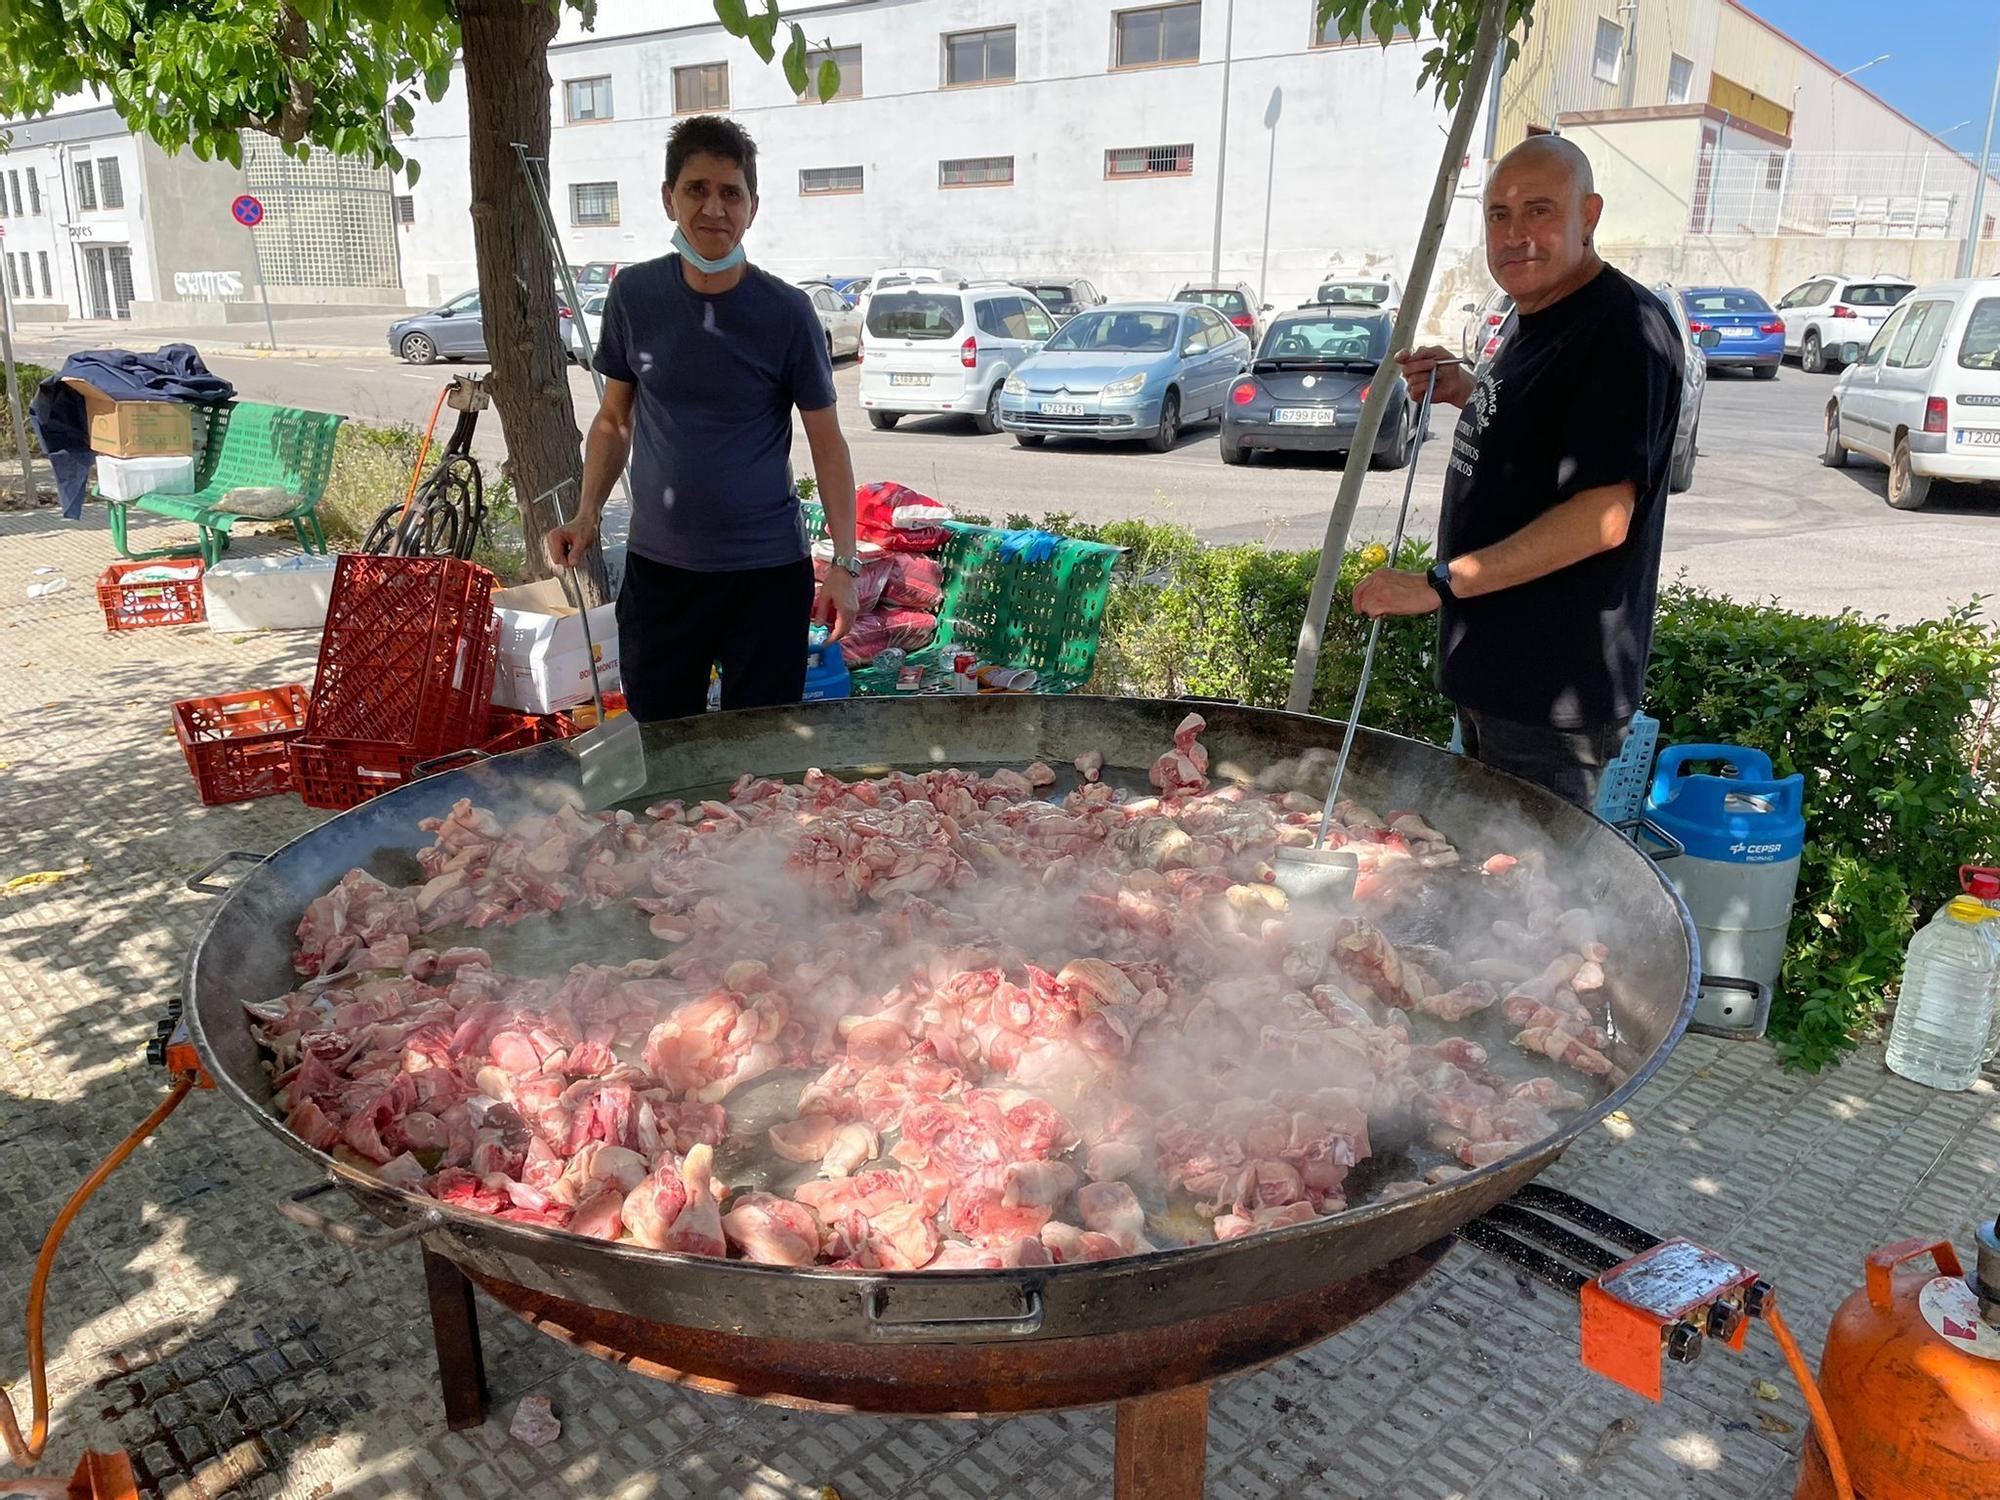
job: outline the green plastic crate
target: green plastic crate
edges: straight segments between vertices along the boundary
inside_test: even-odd
[[[1002,530],[953,522],[946,525],[951,534],[940,555],[945,578],[938,638],[989,663],[1037,671],[1037,693],[1072,693],[1083,687],[1092,676],[1103,619],[1119,547],[1065,537],[1050,556],[1039,563],[1007,558],[1001,554]],[[895,692],[895,673],[867,668],[853,672],[854,691],[862,696]],[[907,661],[927,667],[937,663],[939,652],[935,645],[909,654]],[[823,534],[823,517],[817,505],[804,505],[808,527],[815,536]]]

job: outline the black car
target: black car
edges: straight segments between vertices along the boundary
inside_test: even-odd
[[[1083,278],[1058,277],[1054,278],[1031,278],[1013,283],[1034,294],[1059,326],[1077,314],[1104,303],[1107,299],[1091,282]]]
[[[1220,440],[1224,463],[1246,464],[1256,450],[1346,452],[1352,447],[1366,394],[1387,356],[1393,322],[1386,311],[1310,304],[1272,319],[1249,370],[1235,381],[1222,408]],[[1386,377],[1396,384],[1370,460],[1375,468],[1399,469],[1408,462],[1416,440],[1416,416],[1401,375],[1392,368]]]

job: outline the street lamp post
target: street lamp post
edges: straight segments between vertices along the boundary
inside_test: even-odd
[[[1221,108],[1218,133],[1216,169],[1217,181],[1211,264],[1211,283],[1219,282],[1224,200],[1226,181],[1226,162],[1234,0],[1229,0],[1226,10],[1221,92]]]
[[[1930,151],[1927,147],[1920,165],[1919,191],[1915,198],[1917,203],[1916,220],[1913,226],[1913,234],[1921,234],[1925,197],[1927,188]],[[1945,137],[1969,125],[1973,122],[1968,118],[1932,135],[1933,142],[1942,143]]]
[[[2000,111],[2000,62],[1996,62],[1996,70],[1983,143],[1978,162],[1969,222],[1956,273],[1961,279],[1975,275],[1978,243],[1983,225],[1984,202],[1988,168],[1992,149],[1996,111]]]
[[[1885,53],[1834,76],[1829,82],[1829,156],[1837,156],[1837,98],[1833,91],[1836,84],[1891,59],[1894,55]],[[1775,213],[1773,233],[1782,234],[1782,218],[1784,205],[1792,184],[1793,148],[1787,145]],[[1798,99],[1803,85],[1795,85],[1792,93],[1789,128],[1792,138],[1796,137],[1796,119]]]

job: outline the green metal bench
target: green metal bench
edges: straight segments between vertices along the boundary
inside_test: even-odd
[[[107,499],[113,542],[121,556],[137,560],[199,553],[206,565],[216,564],[228,546],[231,527],[242,521],[290,521],[303,550],[325,554],[329,549],[315,510],[330,477],[336,432],[344,418],[334,414],[247,402],[192,408],[197,435],[196,492],[184,495],[149,495],[128,501]],[[198,542],[142,551],[131,550],[128,538],[128,507],[198,526]],[[297,497],[291,509],[276,515],[250,517],[216,508],[228,491],[246,487],[278,487]]]

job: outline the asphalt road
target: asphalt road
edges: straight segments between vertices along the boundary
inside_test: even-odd
[[[1707,385],[1694,489],[1671,502],[1663,572],[1742,598],[1774,598],[1803,611],[1851,607],[1903,621],[1932,615],[1979,592],[2000,590],[2000,491],[1938,486],[1932,506],[1913,515],[1891,511],[1883,500],[1885,470],[1863,459],[1837,472],[1820,466],[1821,412],[1833,379],[1786,368],[1774,383],[1720,374]],[[1040,450],[1021,449],[1006,435],[980,436],[959,418],[907,418],[891,433],[872,429],[854,402],[859,367],[843,361],[835,376],[859,480],[896,479],[966,511],[998,516],[1064,511],[1094,521],[1140,516],[1189,524],[1205,539],[1296,547],[1318,544],[1340,479],[1335,462],[1318,457],[1263,461],[1248,467],[1224,468],[1212,424],[1193,430],[1171,454],[1152,454],[1141,445],[1055,440]],[[207,362],[249,398],[333,410],[365,421],[422,425],[445,378],[463,366],[414,367],[359,349],[353,355],[300,358],[212,353]],[[1434,534],[1451,412],[1440,412],[1418,468],[1411,533]],[[1370,473],[1353,535],[1388,540],[1404,475]],[[570,375],[580,423],[596,406],[589,376],[579,369]],[[496,413],[489,416],[475,446],[496,461],[505,450]],[[23,358],[52,357],[62,350],[24,337]],[[807,465],[802,433],[795,448],[801,470]]]

